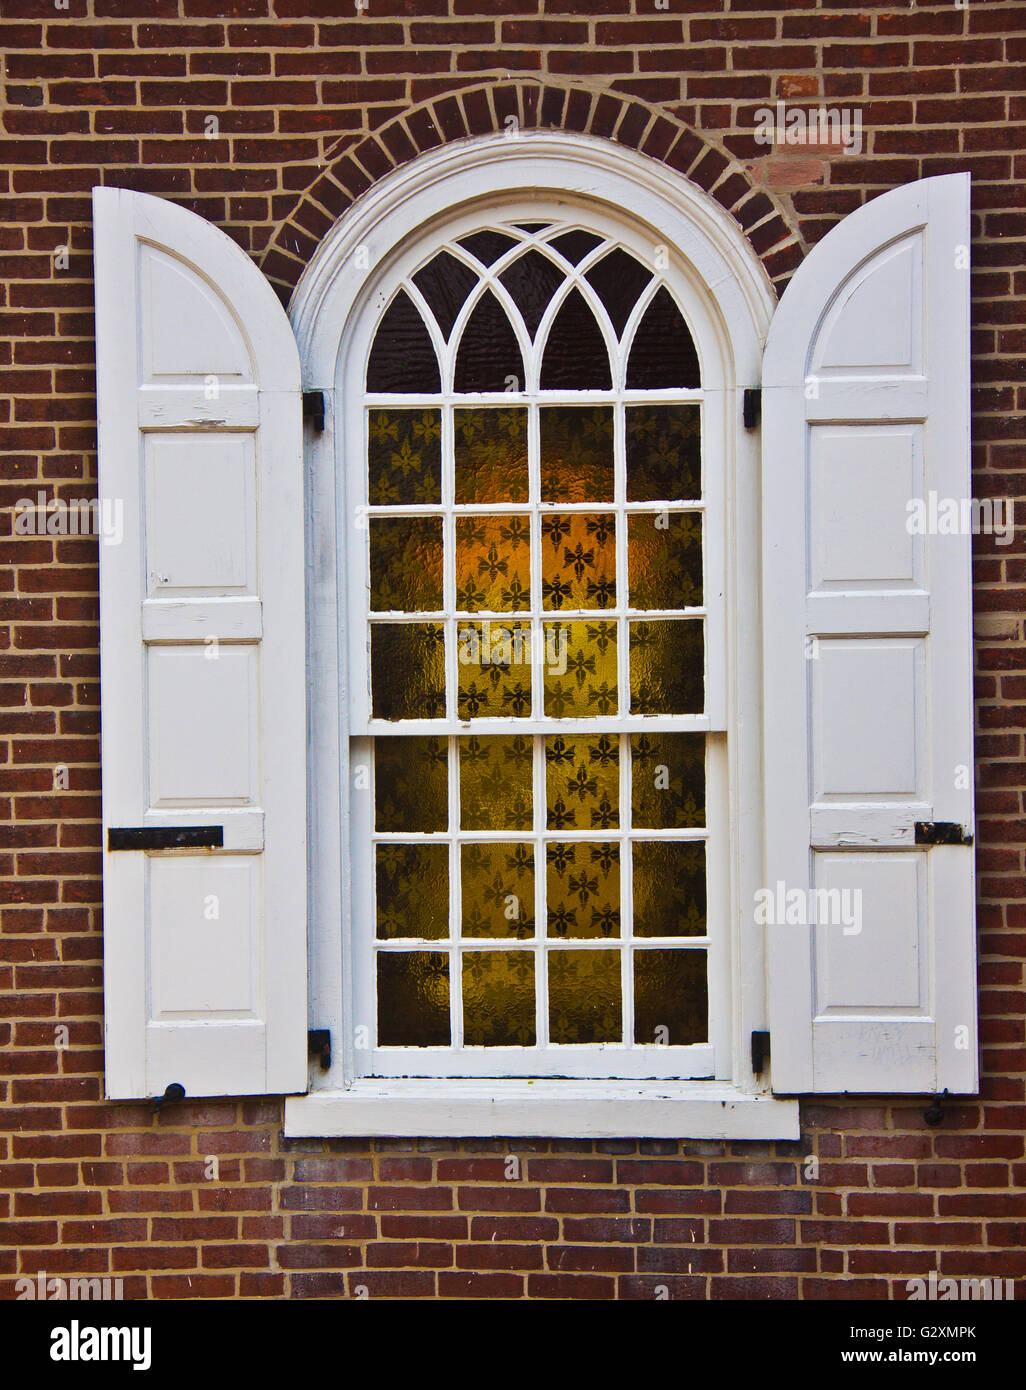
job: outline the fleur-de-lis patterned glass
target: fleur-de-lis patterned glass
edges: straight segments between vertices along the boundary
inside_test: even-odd
[[[708,951],[722,924],[709,851],[706,710],[707,549],[715,538],[704,492],[703,411],[699,358],[683,305],[645,236],[627,241],[545,211],[439,235],[404,277],[397,270],[366,361],[365,491],[348,544],[362,555],[368,652],[352,664],[368,710],[352,754],[354,797],[370,796],[371,815],[354,800],[354,831],[370,848],[373,909],[367,949],[355,952],[373,995],[370,1065],[412,1076],[467,1073],[582,1075],[574,1056],[617,1054],[618,1076],[667,1074],[666,1053],[708,1044]]]

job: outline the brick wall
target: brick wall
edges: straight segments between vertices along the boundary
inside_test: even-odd
[[[940,1128],[925,1125],[922,1100],[806,1103],[800,1143],[283,1141],[280,1101],[188,1103],[154,1114],[144,1104],[103,1104],[102,1071],[96,541],[12,536],[9,510],[0,537],[0,866],[4,874],[0,955],[0,1289],[11,1298],[19,1274],[122,1275],[127,1296],[615,1297],[756,1298],[899,1297],[913,1275],[1026,1277],[1026,1039],[1023,725],[1026,721],[1023,550],[978,538],[976,566],[982,1086],[979,1102],[949,1106]],[[880,191],[928,174],[967,169],[974,175],[974,461],[977,493],[1026,500],[1023,351],[1026,347],[1026,11],[1014,3],[881,4],[688,0],[422,0],[371,0],[365,13],[340,0],[70,0],[3,0],[0,240],[5,259],[0,360],[3,503],[34,494],[86,496],[96,480],[89,188],[100,181],[171,197],[227,229],[286,296],[323,231],[375,177],[434,144],[517,122],[590,131],[642,149],[694,178],[737,215],[779,286],[831,223]],[[776,99],[859,109],[863,149],[764,147],[754,140],[756,108]]]

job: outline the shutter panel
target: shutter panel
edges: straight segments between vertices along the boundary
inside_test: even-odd
[[[765,352],[762,477],[765,722],[767,925],[772,1084],[777,1092],[974,1092],[977,1076],[973,850],[961,844],[916,845],[915,822],[950,821],[973,832],[970,535],[918,534],[909,499],[969,499],[969,176],[957,174],[919,181],[876,198],[832,229],[796,272],[775,315]],[[838,890],[832,900],[806,896],[808,926],[787,892],[794,890]],[[829,925],[830,911],[848,922]]]
[[[255,265],[225,234],[192,213],[155,197],[112,188],[94,189],[100,488],[102,504],[123,510],[123,542],[100,546],[100,576],[106,1051],[106,1087],[110,1097],[160,1096],[174,1082],[190,1096],[277,1093],[306,1090],[305,725],[302,431],[299,356],[285,313]],[[118,831],[195,827],[192,839],[221,841],[214,847],[120,848]]]

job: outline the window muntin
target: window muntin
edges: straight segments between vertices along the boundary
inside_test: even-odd
[[[374,886],[355,884],[356,1025],[371,1017],[365,1070],[374,1075],[713,1075],[714,1053],[706,1020],[706,957],[720,968],[725,914],[723,740],[707,738],[706,689],[723,642],[721,611],[705,606],[708,590],[723,599],[702,481],[703,394],[692,336],[666,278],[616,236],[564,223],[499,220],[462,234],[436,237],[404,277],[394,276],[369,355],[363,413],[363,547],[354,547],[352,631],[370,635],[354,645],[354,764],[372,769],[373,795],[353,796],[354,850]]]

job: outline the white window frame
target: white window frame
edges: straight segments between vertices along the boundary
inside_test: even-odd
[[[466,141],[431,152],[380,181],[332,228],[304,273],[289,307],[308,389],[324,389],[328,405],[324,433],[307,437],[307,536],[310,1026],[331,1029],[334,1056],[328,1072],[312,1067],[309,1095],[286,1099],[286,1135],[506,1135],[797,1138],[798,1102],[777,1100],[751,1068],[749,1035],[766,1026],[764,946],[751,911],[755,891],[764,881],[761,812],[761,668],[759,590],[759,456],[756,434],[741,429],[741,391],[759,382],[762,351],[775,303],[769,280],[738,226],[712,198],[661,164],[591,137],[539,132]],[[359,1077],[358,1036],[352,1004],[352,863],[350,851],[346,552],[354,521],[338,475],[342,422],[335,417],[352,361],[363,359],[353,340],[384,305],[374,272],[426,226],[471,202],[523,201],[527,189],[544,199],[603,207],[622,219],[625,210],[691,286],[688,307],[702,365],[707,411],[724,422],[726,606],[724,721],[728,732],[730,1003],[726,1063],[714,1081]]]

